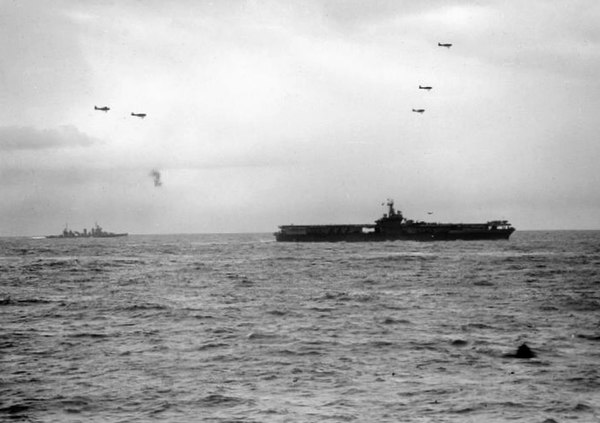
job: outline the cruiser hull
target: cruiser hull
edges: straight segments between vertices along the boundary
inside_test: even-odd
[[[128,233],[117,233],[119,234],[99,235],[78,235],[74,236],[54,235],[50,235],[45,237],[45,238],[52,239],[58,239],[58,238],[62,239],[83,238],[107,238],[124,237],[128,236]]]

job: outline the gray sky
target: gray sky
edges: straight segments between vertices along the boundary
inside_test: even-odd
[[[596,1],[405,1],[395,0],[231,1],[0,1],[0,235],[35,235],[59,233],[65,223],[77,230],[97,222],[112,231],[136,233],[221,232],[272,232],[282,223],[370,223],[385,211],[380,203],[391,197],[408,218],[475,222],[501,218],[510,220],[519,229],[600,229],[600,78],[600,3]],[[453,42],[451,49],[437,47],[438,42]],[[94,111],[94,106],[110,106],[110,112]],[[153,170],[160,171],[160,184],[154,184]],[[430,92],[418,89],[419,84],[434,86]],[[425,114],[412,113],[411,108],[426,108]],[[146,113],[145,119],[130,116],[131,112]]]

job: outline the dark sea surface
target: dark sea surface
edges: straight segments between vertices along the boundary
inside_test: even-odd
[[[516,232],[509,241],[276,244],[271,234],[142,236],[108,239],[0,238],[0,421],[51,422],[531,422],[600,422],[600,231],[522,232]],[[538,355],[530,360],[510,357],[524,341]]]

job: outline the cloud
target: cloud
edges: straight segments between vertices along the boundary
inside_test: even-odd
[[[41,126],[50,126],[53,119],[63,119],[69,107],[77,107],[77,102],[85,99],[90,88],[90,74],[77,35],[78,25],[63,15],[62,9],[68,8],[68,3],[57,2],[50,7],[29,1],[0,3],[0,52],[0,84],[2,92],[0,99],[0,121],[6,124],[18,124],[24,121]]]
[[[67,125],[52,129],[39,129],[29,126],[12,126],[0,127],[0,151],[36,150],[47,149],[75,147],[87,147],[99,141],[79,131],[75,126]]]

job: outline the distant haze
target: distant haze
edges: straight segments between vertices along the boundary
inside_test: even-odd
[[[507,218],[519,229],[600,229],[600,117],[600,1],[450,1],[354,0],[274,1],[23,1],[0,1],[0,236],[60,233],[65,223],[75,230],[99,222],[107,231],[137,233],[226,232],[273,232],[280,223],[370,223],[385,211],[381,203],[391,197],[406,217],[425,220],[474,222]],[[451,48],[437,47],[438,42],[454,44]],[[420,84],[434,87],[431,91],[417,89]],[[145,118],[131,116],[131,112],[148,114]]]

